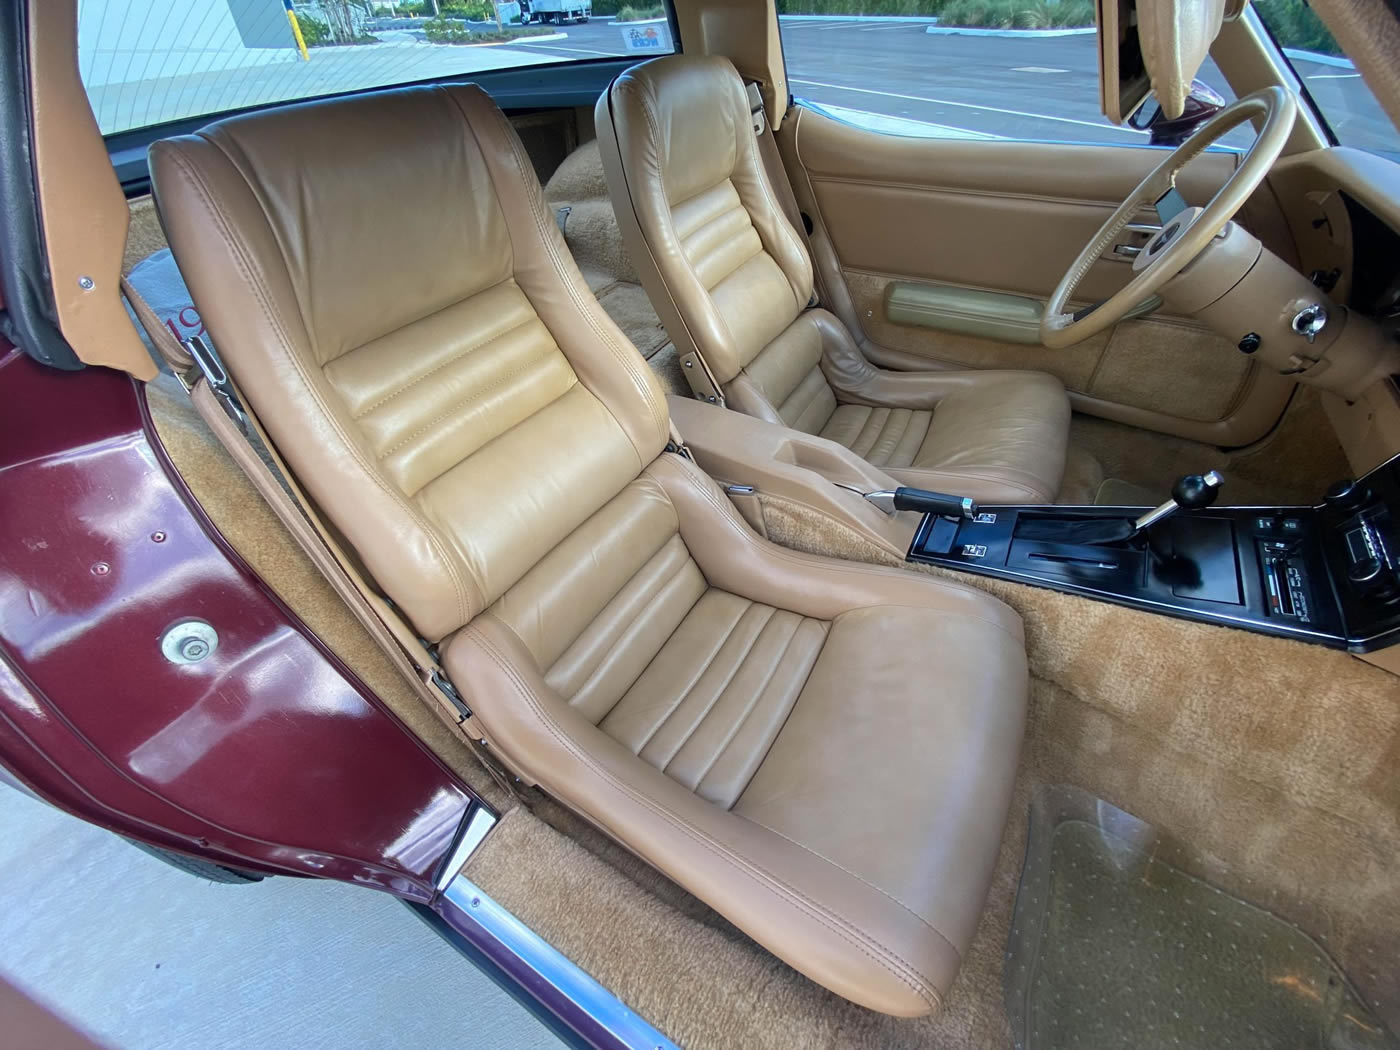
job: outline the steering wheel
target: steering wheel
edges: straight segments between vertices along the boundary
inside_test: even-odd
[[[1075,260],[1051,296],[1041,319],[1039,333],[1042,344],[1053,349],[1068,347],[1110,327],[1156,293],[1193,261],[1228,223],[1272,169],[1291,131],[1298,110],[1293,95],[1280,86],[1273,86],[1244,97],[1218,113],[1158,165],[1108,219]],[[1154,207],[1162,226],[1133,260],[1134,277],[1109,299],[1072,314],[1066,307],[1079,283],[1127,225],[1146,207]],[[1175,187],[1176,175],[1196,156],[1237,126],[1261,116],[1264,123],[1241,163],[1205,207],[1189,207]]]

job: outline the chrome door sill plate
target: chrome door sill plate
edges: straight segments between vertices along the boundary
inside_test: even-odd
[[[610,1050],[679,1050],[674,1043],[472,882],[461,870],[496,822],[495,814],[478,805],[467,817],[439,881],[440,894],[432,907],[446,924],[492,960],[501,970],[589,1045]]]

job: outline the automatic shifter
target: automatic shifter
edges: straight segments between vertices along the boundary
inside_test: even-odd
[[[1203,474],[1182,476],[1173,487],[1170,499],[1137,519],[1135,523],[1132,535],[1136,535],[1183,509],[1192,511],[1203,510],[1215,502],[1224,479],[1219,472],[1212,470]]]
[[[1224,479],[1220,473],[1212,470],[1200,475],[1187,475],[1177,480],[1172,490],[1172,498],[1135,520],[1123,518],[1087,518],[1072,520],[1060,518],[1028,521],[1017,529],[1017,538],[1047,540],[1064,543],[1098,545],[1127,541],[1144,534],[1150,527],[1168,518],[1183,509],[1192,511],[1204,509],[1214,503]]]

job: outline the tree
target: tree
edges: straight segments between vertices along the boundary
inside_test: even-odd
[[[321,9],[334,41],[340,44],[353,43],[357,37],[354,21],[349,0],[321,0]]]

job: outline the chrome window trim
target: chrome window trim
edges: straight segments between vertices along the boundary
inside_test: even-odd
[[[436,889],[440,892],[445,891],[455,877],[459,874],[469,858],[497,822],[497,816],[478,801],[473,801],[464,818],[454,845],[435,883]]]

